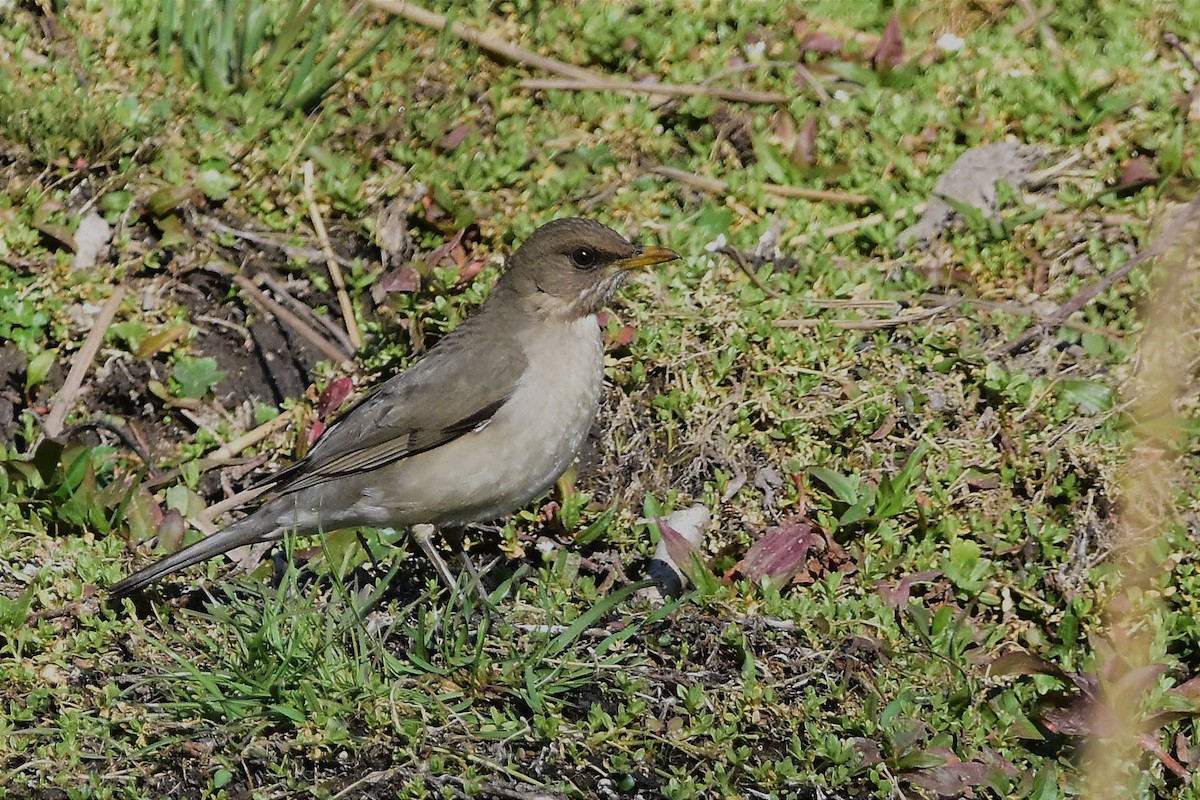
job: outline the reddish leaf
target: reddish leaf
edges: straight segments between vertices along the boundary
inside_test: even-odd
[[[801,50],[805,52],[811,52],[821,54],[835,54],[840,53],[843,46],[843,40],[819,32],[815,32],[806,36],[801,42]]]
[[[814,526],[806,522],[797,522],[778,528],[769,529],[747,552],[741,564],[741,571],[744,576],[756,582],[765,577],[780,585],[788,583],[804,565],[804,561],[814,536]]]
[[[307,431],[304,440],[309,447],[316,442],[325,429],[325,422],[318,420],[313,422]]]
[[[876,588],[884,602],[891,608],[899,608],[907,604],[911,594],[911,589],[914,584],[930,581],[942,575],[941,571],[932,570],[915,573],[905,577],[895,584],[889,581],[880,581],[876,584]]]
[[[975,761],[950,763],[944,765],[906,773],[905,777],[914,785],[945,797],[961,797],[967,794],[971,788],[986,785],[994,768],[990,765]]]
[[[607,337],[607,346],[611,348],[614,347],[624,347],[630,345],[636,338],[636,330],[633,326],[625,325]]]
[[[421,286],[421,277],[417,270],[408,263],[396,269],[391,271],[382,277],[379,285],[382,291],[389,293],[395,292],[408,293],[416,292]]]
[[[318,398],[316,411],[320,419],[324,419],[341,408],[343,404],[353,391],[353,380],[348,377],[341,377],[330,382]]]
[[[468,123],[464,123],[457,126],[444,136],[439,143],[439,148],[444,151],[451,151],[458,147],[467,137],[472,132],[472,128]]]
[[[1096,713],[1097,707],[1081,695],[1073,695],[1062,699],[1061,705],[1043,707],[1037,716],[1050,731],[1063,735],[1072,736],[1086,736],[1097,732],[1100,727]]]
[[[994,658],[988,665],[988,673],[993,676],[1012,675],[1029,675],[1038,674],[1051,675],[1066,681],[1071,681],[1066,672],[1053,663],[1025,651],[1010,651]]]
[[[437,266],[449,255],[457,248],[459,248],[466,231],[465,228],[459,230],[457,234],[450,240],[444,243],[429,253],[423,260],[429,267],[433,267]]]
[[[694,574],[699,570],[706,570],[701,552],[689,539],[669,525],[663,517],[655,516],[655,522],[668,555],[676,567],[689,577],[694,586],[697,582]]]
[[[1191,773],[1178,761],[1165,750],[1153,734],[1144,734],[1139,737],[1139,742],[1144,749],[1159,759],[1165,767],[1185,782],[1190,782],[1192,777]]]
[[[885,73],[904,62],[904,45],[898,15],[892,14],[876,47],[869,57],[873,67],[877,72]]]
[[[456,286],[462,286],[474,279],[485,267],[485,262],[478,260],[473,260],[461,268],[456,282]]]
[[[1170,690],[1174,693],[1182,696],[1194,701],[1200,701],[1200,676],[1196,676]]]
[[[1128,191],[1154,184],[1160,177],[1153,163],[1149,158],[1138,156],[1126,160],[1122,165],[1116,188],[1123,191]]]

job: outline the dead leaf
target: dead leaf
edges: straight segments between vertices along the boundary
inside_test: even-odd
[[[376,216],[374,239],[381,252],[386,266],[392,263],[402,263],[410,259],[415,248],[408,223],[408,201],[401,197],[395,197]]]
[[[421,260],[431,268],[439,265],[445,258],[453,253],[457,248],[464,257],[466,252],[460,247],[466,231],[466,227],[458,231],[453,238],[436,248]],[[461,265],[463,261],[456,258],[456,265]]]
[[[1129,192],[1156,183],[1160,177],[1151,159],[1141,156],[1137,156],[1126,160],[1121,166],[1121,170],[1115,187],[1118,191]]]
[[[770,529],[748,550],[741,563],[741,573],[750,580],[756,582],[764,578],[771,580],[776,586],[786,585],[804,565],[806,556],[814,536],[814,525],[806,522],[798,522],[778,528]]]
[[[176,324],[162,329],[156,333],[148,336],[140,343],[135,354],[140,359],[149,358],[185,336],[192,330],[190,325],[184,324]]]
[[[972,788],[987,785],[994,769],[991,765],[977,761],[957,761],[921,770],[906,772],[905,776],[913,785],[944,797],[962,797],[967,795]]]
[[[72,264],[72,268],[78,270],[85,270],[93,268],[99,259],[107,252],[112,236],[112,227],[98,213],[93,210],[82,219],[74,234],[75,255]]]
[[[893,14],[889,20],[878,43],[870,56],[870,62],[876,71],[885,74],[904,62],[904,49],[903,36],[897,14]]]
[[[467,137],[473,130],[472,126],[466,123],[462,123],[455,127],[441,139],[438,145],[439,149],[446,151],[451,151],[457,148]]]
[[[173,553],[178,551],[182,545],[185,532],[185,525],[183,517],[177,509],[171,508],[164,512],[157,526],[156,534],[158,538],[160,548],[166,552]]]
[[[468,283],[476,277],[486,266],[485,262],[478,260],[472,260],[460,269],[456,283],[456,287],[462,286]]]
[[[889,581],[881,580],[875,586],[885,604],[894,609],[906,605],[911,595],[911,589],[914,584],[930,581],[941,576],[941,571],[933,570],[914,573],[903,578],[895,584]]]
[[[384,275],[379,281],[380,290],[385,293],[410,293],[417,292],[421,285],[421,275],[411,264],[406,264]]]
[[[923,248],[958,219],[958,214],[945,198],[960,204],[974,207],[993,220],[999,220],[999,194],[996,187],[1000,181],[1018,187],[1026,182],[1045,152],[1042,148],[1011,142],[998,142],[970,149],[962,154],[951,167],[939,177],[921,218],[897,237],[897,244],[903,248],[914,247]]]
[[[865,738],[857,737],[850,740],[851,746],[860,754],[860,767],[868,767],[883,762],[881,750],[876,742]]]
[[[793,162],[806,167],[811,167],[816,163],[817,149],[817,126],[815,117],[810,116],[806,120],[799,133],[796,144],[791,153]]]
[[[993,676],[1042,674],[1055,676],[1065,681],[1069,681],[1067,673],[1055,664],[1025,651],[1016,650],[996,656],[988,665],[988,673]]]
[[[808,52],[831,55],[840,53],[844,43],[841,39],[817,31],[803,36],[800,40],[800,48],[802,52]]]
[[[353,391],[353,380],[348,377],[340,377],[331,381],[321,393],[317,401],[317,413],[320,419],[324,419],[339,410]]]

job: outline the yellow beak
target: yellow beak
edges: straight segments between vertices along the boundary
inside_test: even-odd
[[[679,254],[669,249],[660,247],[645,247],[637,254],[629,258],[613,262],[613,266],[623,270],[629,270],[647,267],[676,260],[680,258]]]

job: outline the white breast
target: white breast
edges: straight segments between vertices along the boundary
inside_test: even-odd
[[[428,521],[445,526],[487,521],[509,514],[545,492],[575,459],[594,420],[598,408],[603,376],[603,350],[597,318],[592,316],[570,323],[538,325],[523,344],[529,365],[509,401],[488,422],[457,440],[454,447],[423,454],[411,460],[422,486],[443,485],[448,491]],[[444,457],[453,452],[453,463]],[[401,488],[397,500],[406,493]]]

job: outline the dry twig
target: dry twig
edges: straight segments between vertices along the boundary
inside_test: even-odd
[[[873,202],[868,195],[825,190],[818,190],[767,183],[763,185],[764,190],[777,196],[851,205],[864,205]],[[713,194],[727,194],[729,187],[729,183],[721,179],[709,177],[666,166],[653,166],[647,170],[652,173],[659,175]]]
[[[70,371],[65,382],[53,399],[50,410],[43,425],[43,430],[46,437],[53,438],[61,433],[66,415],[73,404],[81,388],[85,376],[96,354],[104,341],[105,336],[126,293],[124,287],[118,286],[101,309],[83,345],[76,354]]]
[[[728,101],[755,104],[784,104],[790,100],[787,96],[779,93],[715,87],[707,85],[667,84],[643,82],[633,82],[611,78],[599,77],[597,78],[568,80],[560,79],[524,79],[519,83],[522,88],[534,90],[599,91],[629,92],[676,97],[706,96]]]
[[[841,225],[827,227],[821,233],[826,239],[845,234],[853,233],[863,228],[870,227],[889,221],[889,216],[882,212],[878,212]],[[919,216],[924,212],[926,204],[920,203],[910,209],[900,209],[890,216],[890,220],[897,221],[909,216]]]
[[[1040,336],[1060,328],[1070,316],[1086,307],[1096,297],[1124,279],[1132,270],[1157,257],[1170,248],[1189,222],[1200,213],[1200,194],[1175,214],[1152,245],[1135,254],[1123,265],[1076,294],[1045,320],[997,349],[996,355],[1009,355],[1021,349]]]
[[[334,252],[316,202],[313,190],[313,169],[311,160],[304,164],[304,194],[312,222],[326,258],[327,266],[335,287],[347,334],[355,350],[362,346],[362,338],[339,263]]]
[[[350,361],[350,354],[345,352],[287,309],[267,296],[249,279],[239,274],[234,274],[232,279],[255,303],[290,327],[328,357],[340,364]]]
[[[266,422],[246,432],[209,454],[208,458],[219,459],[229,459],[238,455],[244,450],[267,438],[275,432],[289,424],[295,415],[295,407],[284,411]]]
[[[305,303],[292,295],[282,283],[267,273],[259,273],[253,279],[256,284],[267,287],[281,302],[292,310],[301,318],[315,328],[319,328],[335,340],[340,347],[347,352],[351,352],[354,348],[345,330],[337,325],[331,318],[316,313]]]
[[[551,73],[577,79],[594,80],[599,77],[586,69],[549,58],[481,32],[461,23],[449,24],[447,17],[399,0],[370,0],[372,5],[410,21],[440,31],[448,28],[452,35],[493,55],[509,61],[530,65]]]
[[[772,298],[778,298],[780,293],[762,282],[756,273],[754,269],[748,262],[744,254],[735,248],[726,246],[717,248],[715,252],[725,255],[735,262],[738,266],[747,276],[754,285]]]
[[[228,278],[237,285],[247,297],[265,311],[275,317],[309,342],[327,357],[339,364],[350,361],[350,354],[345,352],[335,344],[315,330],[296,315],[264,294],[250,279],[219,263],[213,262],[204,265],[202,268]]]

